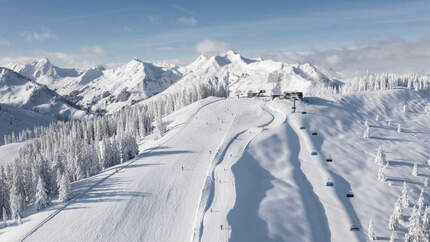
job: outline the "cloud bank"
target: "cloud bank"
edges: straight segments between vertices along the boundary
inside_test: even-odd
[[[214,54],[218,54],[226,51],[230,49],[231,49],[231,47],[228,43],[224,42],[207,39],[205,40],[200,42],[196,44],[195,49],[198,53],[208,55]]]
[[[357,46],[353,48],[333,49],[321,51],[316,50],[308,53],[301,53],[285,51],[281,51],[276,53],[260,54],[264,58],[269,58],[290,63],[299,63],[308,62],[319,65],[325,68],[332,69],[343,73],[346,75],[352,75],[367,72],[365,71],[376,72],[395,72],[404,73],[409,72],[430,73],[430,36],[414,41],[397,40],[383,41],[368,45]]]

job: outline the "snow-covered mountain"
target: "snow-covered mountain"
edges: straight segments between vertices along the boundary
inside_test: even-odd
[[[182,77],[182,73],[180,73],[177,66],[171,67],[162,67],[149,63],[143,62],[136,58],[125,64],[112,69],[108,69],[103,71],[100,76],[90,81],[81,88],[74,91],[70,96],[77,100],[80,105],[90,107],[94,110],[103,109],[109,112],[115,111],[125,106],[128,106],[152,96],[163,91]],[[88,75],[90,70],[84,73]]]
[[[146,63],[136,58],[127,63],[111,69],[106,69],[100,66],[84,70],[59,68],[51,64],[49,60],[44,58],[25,65],[7,65],[12,69],[30,78],[55,90],[60,94],[66,96],[71,101],[95,111],[106,112],[110,113],[148,98],[163,91],[176,83],[170,90],[175,92],[178,88],[187,87],[195,84],[204,83],[212,85],[223,84],[229,87],[231,93],[243,95],[250,91],[265,89],[268,94],[275,93],[281,93],[285,91],[301,91],[310,94],[323,86],[338,86],[342,83],[327,76],[316,67],[310,64],[290,64],[268,60],[246,58],[232,51],[227,51],[226,53],[209,57],[202,55],[189,65],[182,67],[174,65]]]
[[[87,115],[85,111],[80,110],[80,107],[75,105],[54,91],[45,86],[33,81],[30,79],[10,69],[0,67],[0,103],[9,105],[13,107],[20,108],[62,119],[77,119],[85,117]]]
[[[265,90],[269,94],[279,94],[285,91],[301,91],[308,94],[312,93],[317,89],[323,86],[339,86],[343,83],[329,78],[314,66],[308,63],[304,64],[290,64],[268,60],[246,58],[232,51],[229,51],[223,54],[209,57],[203,55],[199,56],[196,60],[184,68],[184,76],[176,85],[186,86],[192,83],[207,82],[212,84],[223,83],[228,85],[230,92],[234,95],[243,95],[250,91]]]
[[[61,68],[54,65],[46,58],[42,58],[27,64],[12,64],[6,65],[6,67],[19,73],[31,79],[36,81],[41,84],[46,85],[52,89],[63,89],[63,86],[67,84],[60,80],[71,78],[76,78],[83,74],[83,72],[76,69],[71,69]]]

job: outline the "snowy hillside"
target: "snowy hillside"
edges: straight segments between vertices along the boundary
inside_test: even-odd
[[[430,211],[422,206],[428,205],[430,168],[429,112],[430,94],[427,90],[396,89],[356,93],[324,99],[310,96],[306,102],[298,102],[298,112],[291,113],[292,103],[288,101],[240,98],[208,98],[186,107],[163,118],[168,131],[161,139],[153,140],[150,135],[144,137],[140,146],[141,153],[137,158],[104,171],[97,175],[72,184],[74,199],[63,204],[55,199],[53,206],[39,211],[27,211],[22,225],[16,225],[12,220],[8,221],[9,226],[0,230],[0,240],[15,241],[25,237],[25,241],[246,241],[366,241],[369,233],[379,240],[390,239],[389,220],[397,221],[395,236],[400,240],[409,231],[412,236],[418,227],[413,218],[429,216]]]

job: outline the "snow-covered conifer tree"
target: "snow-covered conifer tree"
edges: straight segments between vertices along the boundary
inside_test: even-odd
[[[388,160],[387,162],[385,154],[381,145],[380,147],[379,145],[375,159],[375,163],[381,166],[387,166],[388,164]]]
[[[368,229],[367,233],[369,240],[375,240],[376,238],[374,230],[373,220],[371,219],[369,222]]]
[[[385,166],[381,165],[378,166],[378,170],[377,177],[378,181],[385,181],[386,178],[385,177],[384,172]]]
[[[418,176],[418,172],[417,163],[415,162],[412,169],[412,175],[414,176]]]
[[[22,197],[20,193],[18,191],[16,187],[17,186],[13,186],[11,192],[10,199],[10,203],[11,215],[12,219],[16,220],[17,222],[20,218],[20,214],[22,210]]]
[[[420,213],[416,207],[414,207],[410,217],[409,222],[407,236],[405,234],[405,241],[411,241],[415,242],[426,241],[423,229],[422,225],[421,227]]]
[[[406,183],[407,182],[403,182],[403,185],[401,193],[402,193],[401,196],[401,203],[403,208],[408,208],[410,204],[410,201],[408,195],[408,189]]]
[[[430,239],[430,208],[428,207],[426,207],[424,213],[422,217],[422,228],[428,239],[429,237]]]
[[[423,186],[427,188],[429,187],[428,178],[425,178],[424,181]]]
[[[49,205],[50,201],[46,191],[45,184],[39,174],[37,185],[35,197],[35,205],[37,209],[41,209],[44,208]]]
[[[6,227],[7,225],[7,215],[6,208],[4,207],[2,207],[2,216],[3,226],[1,227]]]
[[[395,210],[392,215],[391,215],[389,219],[389,223],[388,225],[389,229],[393,231],[397,231],[398,230],[400,225],[399,222],[399,218],[394,214]]]
[[[70,199],[72,194],[71,195],[71,190],[69,180],[66,175],[67,174],[63,173],[60,184],[59,191],[59,199],[64,202]]]
[[[366,126],[365,129],[363,136],[363,138],[369,138],[370,136],[370,127],[368,126]]]
[[[417,204],[416,203],[419,212],[422,212],[424,208],[424,189],[422,188],[418,199]]]
[[[401,126],[399,123],[397,126],[397,132],[400,133],[401,133]]]

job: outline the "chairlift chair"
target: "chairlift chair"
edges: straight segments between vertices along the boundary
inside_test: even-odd
[[[318,154],[316,153],[318,152],[315,151],[311,152],[311,154],[312,156],[316,156]]]
[[[351,198],[354,197],[354,193],[353,195],[352,191],[349,191],[346,195],[347,198]]]
[[[328,158],[327,157],[326,162],[332,162],[334,161],[330,158]]]
[[[312,135],[318,135],[318,133],[316,132],[312,132]]]
[[[327,181],[326,184],[326,186],[330,186],[330,187],[334,186],[334,183],[331,181]]]
[[[350,228],[350,231],[360,231],[360,227],[354,224],[352,224]]]
[[[301,126],[300,129],[303,129],[301,130],[305,129],[305,126]]]

